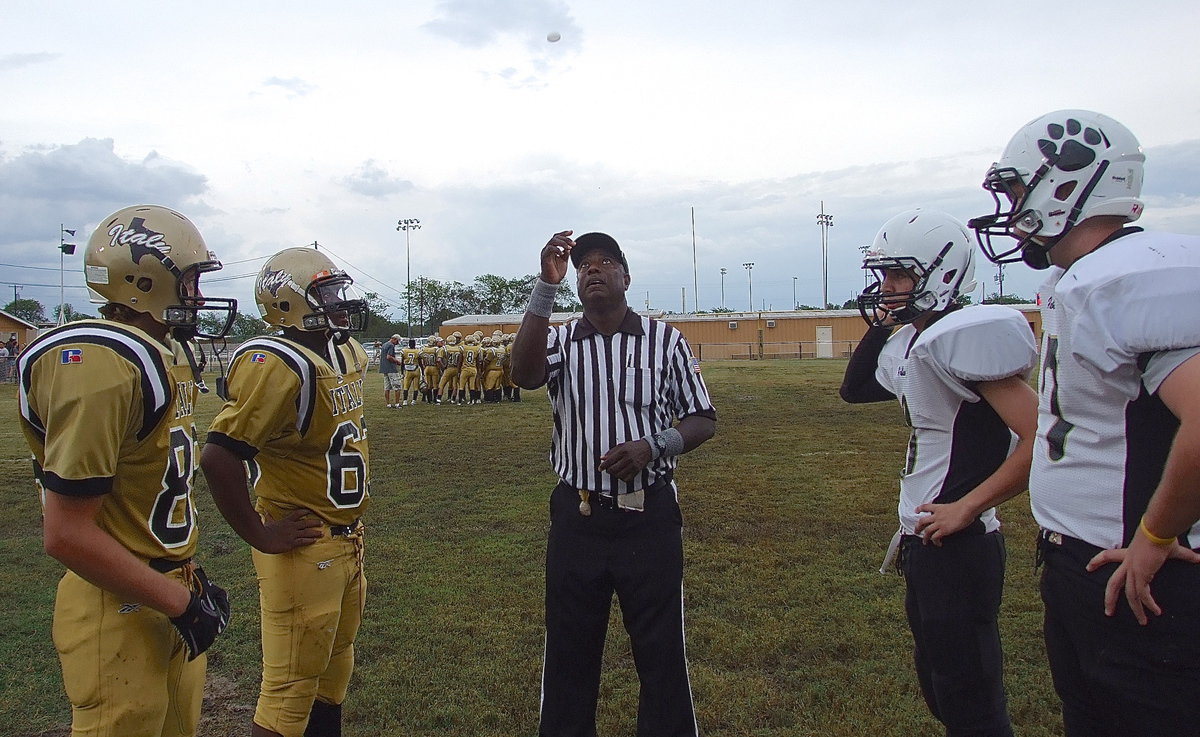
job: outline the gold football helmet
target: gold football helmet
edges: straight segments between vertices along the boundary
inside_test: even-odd
[[[194,224],[179,212],[158,205],[138,205],[124,208],[105,218],[90,237],[84,253],[84,271],[91,302],[98,304],[121,304],[167,325],[177,339],[186,341],[194,337],[221,338],[229,331],[236,316],[237,300],[202,296],[199,284],[199,275],[220,270],[221,264],[207,246]],[[199,314],[201,310],[213,312],[224,324],[211,334],[200,331]]]
[[[352,332],[360,332],[366,327],[368,308],[366,301],[360,297],[350,276],[336,267],[326,255],[315,249],[289,248],[274,255],[264,264],[256,282],[255,297],[263,320],[271,326],[318,332],[329,331],[336,342],[344,342]]]

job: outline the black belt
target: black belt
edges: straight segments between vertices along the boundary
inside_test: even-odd
[[[163,558],[150,559],[147,564],[157,572],[165,574],[183,567],[192,562],[192,558],[179,560],[175,560]]]
[[[340,536],[344,537],[353,534],[357,529],[361,521],[361,518],[357,519],[349,525],[329,525],[329,533],[331,537],[336,537]]]
[[[618,499],[619,495],[610,491],[594,491],[589,494],[590,500],[597,506],[603,509],[614,510],[619,510],[623,509],[618,505]],[[646,494],[657,491],[670,485],[673,479],[673,473],[668,473],[643,489]]]

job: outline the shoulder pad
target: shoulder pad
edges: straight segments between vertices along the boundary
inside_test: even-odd
[[[1017,311],[1001,305],[979,305],[951,313],[928,328],[914,347],[911,356],[936,364],[946,373],[965,381],[993,381],[1016,375],[1027,376],[1037,362],[1037,352],[1033,333],[1023,315]]]

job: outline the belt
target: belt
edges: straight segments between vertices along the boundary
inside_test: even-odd
[[[150,559],[147,564],[157,572],[165,574],[183,567],[192,562],[192,558],[177,560],[162,558]]]
[[[595,491],[575,488],[576,492],[586,492],[588,500],[601,508],[616,511],[624,511],[618,504],[618,495],[611,491]],[[667,473],[642,490],[648,494],[669,486],[673,479],[673,473]]]
[[[349,525],[329,525],[329,533],[331,537],[344,537],[353,534],[357,529],[361,522],[361,518],[357,519]]]

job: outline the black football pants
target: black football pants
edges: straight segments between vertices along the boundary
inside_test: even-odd
[[[957,535],[946,538],[942,546],[922,545],[920,537],[906,536],[902,542],[901,567],[906,583],[905,610],[914,639],[914,660],[922,693],[931,713],[945,725],[947,737],[1012,737],[1002,677],[1002,654],[998,625],[1005,566],[1004,539],[998,531],[989,534]]]
[[[640,682],[637,730],[639,737],[696,737],[697,732],[685,655],[682,590],[683,563],[681,514],[671,482],[646,491],[645,512],[601,508],[593,495],[591,516],[580,515],[578,491],[560,482],[551,495],[546,580],[546,641],[539,734],[543,737],[596,737],[595,717],[600,683],[601,663],[613,594],[617,594]]]
[[[1150,617],[1146,627],[1138,624],[1122,592],[1113,618],[1103,612],[1105,586],[1118,565],[1110,564],[1089,574],[1084,566],[1101,548],[1064,536],[1059,544],[1039,540],[1039,551],[1043,564],[1041,591],[1045,607],[1044,636],[1055,688],[1061,700],[1066,737],[1128,737],[1174,735],[1200,735],[1200,566],[1169,559],[1153,579],[1150,590],[1164,614]]]

